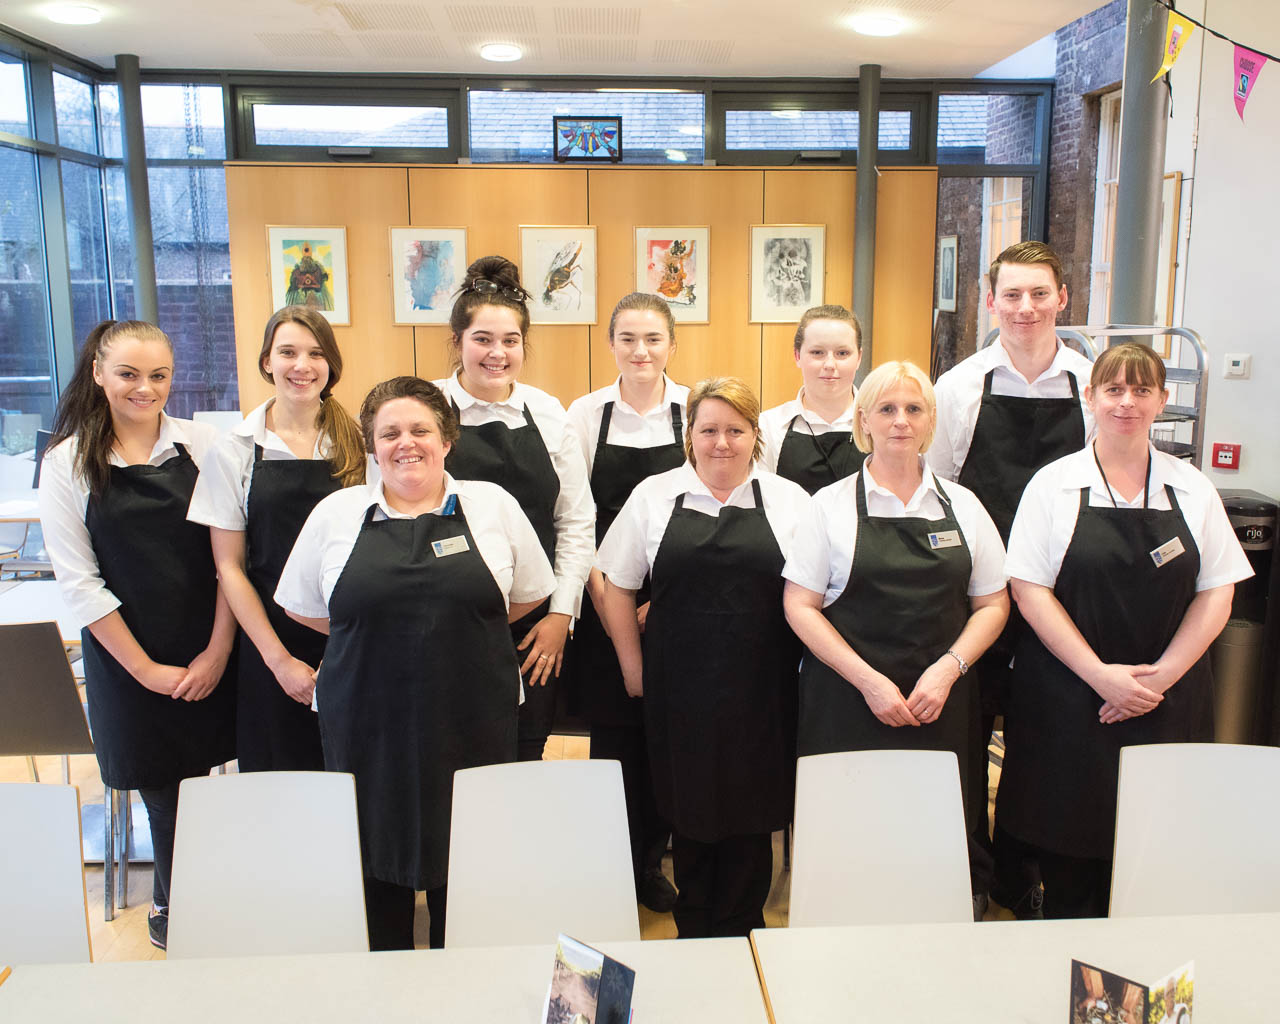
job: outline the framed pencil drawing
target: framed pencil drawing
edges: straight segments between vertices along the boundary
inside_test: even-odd
[[[806,309],[823,303],[825,272],[825,225],[752,225],[750,231],[750,322],[769,323],[797,322]]]

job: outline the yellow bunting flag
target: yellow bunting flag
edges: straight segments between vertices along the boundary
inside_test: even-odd
[[[1163,75],[1170,71],[1178,59],[1184,46],[1194,30],[1194,23],[1175,11],[1170,10],[1167,17],[1166,36],[1161,66],[1151,81],[1153,83]]]

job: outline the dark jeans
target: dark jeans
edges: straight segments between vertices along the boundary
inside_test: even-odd
[[[158,907],[168,908],[179,788],[180,782],[175,782],[163,787],[137,790],[147,810],[154,853],[153,886],[153,904]],[[121,791],[121,799],[127,799],[127,793]]]
[[[642,725],[593,726],[590,739],[590,755],[592,759],[614,759],[620,762],[623,781],[634,873],[638,886],[648,870],[660,870],[671,828],[658,812],[654,796],[645,733]]]
[[[678,893],[674,911],[679,938],[746,936],[752,928],[764,928],[763,910],[772,882],[772,835],[768,833],[731,837],[711,843],[699,842],[674,832],[672,838],[673,865]]]
[[[364,884],[367,926],[371,951],[414,949],[414,925],[416,894],[414,889],[387,882],[365,875]],[[429,915],[429,948],[443,948],[444,943],[447,896],[445,886],[425,892]]]

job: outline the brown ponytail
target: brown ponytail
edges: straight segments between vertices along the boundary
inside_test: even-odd
[[[62,395],[55,414],[48,450],[74,435],[78,446],[74,466],[74,471],[84,478],[92,495],[100,496],[110,484],[110,452],[114,439],[112,415],[105,393],[94,379],[94,362],[103,359],[115,341],[123,337],[130,337],[143,341],[162,341],[172,353],[173,347],[167,335],[157,327],[144,321],[106,321],[100,323],[89,333],[77,357],[71,380]]]
[[[264,339],[258,362],[259,373],[269,382],[275,383],[265,368],[265,361],[270,354],[275,334],[280,325],[287,322],[295,323],[308,331],[319,345],[329,367],[329,377],[321,396],[321,404],[317,419],[317,428],[330,440],[331,448],[328,460],[332,467],[332,475],[346,488],[364,483],[366,472],[366,454],[359,427],[338,400],[332,396],[332,391],[342,376],[343,360],[330,322],[317,310],[299,304],[278,309],[268,321],[264,330]]]

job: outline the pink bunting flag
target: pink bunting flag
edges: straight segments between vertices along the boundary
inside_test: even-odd
[[[1258,75],[1267,61],[1266,57],[1237,44],[1234,48],[1234,74],[1235,78],[1234,95],[1235,106],[1242,121],[1245,106]]]

